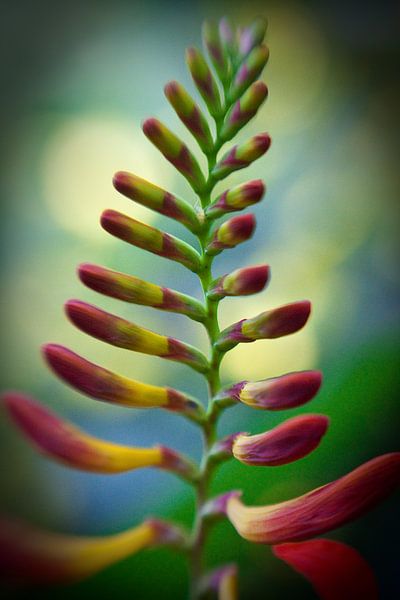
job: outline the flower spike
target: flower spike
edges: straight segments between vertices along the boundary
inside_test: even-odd
[[[219,180],[223,179],[233,172],[242,169],[246,167],[266,153],[270,146],[271,140],[268,134],[264,133],[255,136],[246,142],[239,145],[236,145],[223,156],[217,163],[212,171],[212,175],[215,180]]]
[[[129,217],[115,210],[108,209],[103,212],[101,216],[101,225],[110,234],[128,243],[158,255],[180,263],[189,269],[194,272],[198,272],[201,266],[200,257],[197,251],[193,249],[190,245],[174,236],[147,225]]]
[[[277,545],[272,548],[274,554],[310,581],[321,600],[379,600],[379,592],[377,582],[372,570],[366,561],[356,550],[341,542],[325,539],[316,539],[303,542],[288,543]]]
[[[303,371],[287,374],[277,377],[254,382],[243,381],[236,384],[219,392],[216,399],[221,405],[228,404],[232,404],[232,402],[241,402],[253,408],[265,410],[281,410],[293,408],[303,405],[312,399],[318,392],[322,382],[322,374],[318,371]]]
[[[221,138],[225,141],[232,139],[240,129],[241,129],[254,117],[266,98],[268,93],[267,87],[262,81],[258,81],[253,83],[240,99],[232,106],[227,115],[221,130]]]
[[[78,300],[71,300],[66,303],[66,311],[67,315],[77,328],[90,335],[114,346],[161,357],[183,363],[202,373],[208,371],[208,362],[204,355],[194,347],[167,336],[160,335],[121,318],[106,312],[94,306]]]
[[[207,294],[210,299],[221,299],[227,296],[241,296],[253,294],[260,292],[266,285],[269,279],[270,270],[268,265],[257,265],[259,266],[247,267],[238,269],[229,274],[223,275],[212,282]]]
[[[42,349],[45,360],[56,375],[74,388],[92,398],[133,408],[162,408],[185,415],[196,420],[203,417],[204,409],[195,399],[177,390],[167,387],[160,387],[143,383],[121,376],[88,361],[65,347],[55,344],[46,344]]]
[[[46,408],[34,400],[21,394],[11,392],[4,395],[3,400],[8,411],[13,420],[26,436],[42,453],[53,459],[69,466],[87,471],[106,474],[119,473],[145,467],[155,467],[171,471],[185,478],[192,479],[195,475],[196,467],[184,457],[170,449],[162,446],[156,446],[152,448],[142,448],[130,447],[112,443],[90,436]]]
[[[204,321],[206,314],[202,303],[190,296],[168,288],[158,286],[135,277],[92,264],[81,264],[78,269],[78,274],[81,280],[87,287],[104,295],[128,302],[186,315],[196,321]]]
[[[10,584],[56,584],[76,582],[91,576],[109,566],[144,549],[161,545],[180,546],[184,543],[183,535],[178,528],[160,520],[150,519],[135,527],[121,533],[106,536],[88,537],[59,534],[34,527],[19,521],[3,518],[0,522],[0,574]]]
[[[213,219],[227,213],[241,210],[258,202],[261,200],[265,192],[265,186],[262,180],[256,180],[241,184],[240,184],[226,191],[212,204],[206,209],[206,217]]]
[[[187,180],[195,192],[202,192],[206,184],[204,176],[196,159],[186,145],[160,121],[154,118],[149,118],[143,124],[143,130],[146,136],[164,156]]]
[[[290,463],[304,457],[313,451],[319,444],[328,427],[329,419],[322,415],[301,415],[288,420],[271,430],[261,434],[249,436],[240,433],[234,440],[232,450],[234,457],[245,464],[259,466],[276,466]]]
[[[237,496],[230,496],[226,503],[226,514],[240,535],[249,541],[274,545],[286,542],[302,541],[319,535],[336,528],[362,515],[388,496],[400,484],[400,453],[390,453],[372,459],[336,481],[329,483],[295,499],[272,505],[253,507],[246,507]]]
[[[150,209],[166,216],[180,222],[193,232],[198,231],[202,224],[198,216],[192,207],[185,201],[173,195],[159,187],[131,173],[120,171],[115,174],[113,180],[113,184],[116,190],[125,196],[142,205]]]
[[[260,45],[253,49],[248,56],[239,67],[228,96],[230,103],[232,103],[238,99],[246,90],[259,76],[267,63],[269,56],[269,51],[268,47],[264,45]]]
[[[211,256],[217,255],[225,249],[232,248],[250,239],[253,234],[256,224],[254,215],[248,214],[232,218],[220,225],[214,232],[211,240],[207,246],[206,249],[207,254]]]
[[[216,343],[216,347],[221,351],[225,352],[234,347],[239,343],[245,343],[254,341],[260,339],[272,339],[288,335],[296,332],[302,328],[307,321],[310,314],[311,306],[308,301],[301,301],[282,306],[276,309],[266,311],[251,319],[244,319],[236,323],[222,331]]]
[[[220,117],[222,111],[221,100],[217,84],[211,71],[202,53],[197,48],[189,48],[186,52],[186,60],[191,76],[211,115],[216,118]]]

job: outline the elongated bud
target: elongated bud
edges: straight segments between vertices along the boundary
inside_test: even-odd
[[[235,432],[237,433],[230,434],[216,441],[212,446],[209,451],[208,456],[208,460],[214,464],[222,462],[232,458],[232,451],[234,442],[237,437],[245,434],[239,432]]]
[[[187,180],[195,192],[201,193],[206,185],[204,176],[197,161],[191,152],[185,144],[161,122],[154,118],[149,118],[143,124],[143,130],[148,139],[157,147],[164,156]]]
[[[65,382],[74,388],[92,398],[133,408],[161,408],[180,413],[194,419],[202,418],[204,411],[203,407],[193,398],[172,388],[150,385],[118,375],[93,363],[88,361],[79,355],[60,345],[54,344],[46,344],[42,349],[44,357],[53,372]]]
[[[269,279],[270,270],[268,265],[260,265],[238,269],[229,274],[224,275],[213,281],[207,295],[210,299],[221,299],[227,296],[241,296],[254,294],[260,292],[266,285]]]
[[[51,584],[70,583],[84,579],[119,561],[144,549],[162,545],[180,546],[184,543],[184,536],[177,527],[156,519],[150,519],[135,527],[121,533],[105,536],[93,536],[89,537],[60,534],[36,528],[20,521],[3,518],[0,522],[0,543],[2,550],[0,557],[0,576],[11,584]]]
[[[246,142],[239,145],[236,145],[223,156],[217,163],[212,172],[212,175],[215,180],[220,180],[224,178],[234,171],[239,170],[246,167],[266,153],[271,144],[271,140],[268,134],[264,133],[255,136]]]
[[[200,255],[190,245],[174,236],[159,230],[127,216],[117,211],[106,209],[101,216],[101,225],[108,232],[114,236],[126,242],[160,256],[173,260],[182,264],[193,272],[198,272],[201,267]]]
[[[229,92],[228,98],[231,103],[237,100],[246,90],[261,74],[269,58],[269,48],[263,44],[254,48],[240,66],[235,77],[231,88]]]
[[[167,448],[160,446],[149,448],[130,447],[112,443],[89,435],[58,416],[34,400],[21,394],[11,392],[4,395],[3,400],[7,409],[13,420],[29,440],[45,455],[68,466],[87,471],[107,474],[118,473],[145,467],[155,467],[171,471],[183,477],[192,478],[195,473],[195,468],[186,458]]]
[[[296,542],[277,545],[272,548],[274,554],[306,578],[313,586],[319,598],[323,600],[355,599],[372,600],[378,600],[380,596],[376,579],[372,569],[366,561],[356,550],[341,542],[325,539],[316,539],[302,542]]]
[[[301,415],[288,420],[271,430],[261,434],[249,436],[241,434],[235,438],[232,449],[233,455],[240,461],[248,465],[263,466],[276,466],[291,463],[311,453],[319,444],[329,425],[329,419],[321,415]]]
[[[251,51],[254,48],[262,43],[265,36],[268,24],[266,20],[262,17],[258,17],[250,26],[243,29],[240,34],[239,39],[239,52],[242,57],[247,56]]]
[[[288,335],[296,332],[302,328],[307,321],[310,314],[311,306],[310,301],[301,301],[282,306],[276,309],[266,311],[251,319],[244,319],[236,323],[222,331],[215,345],[220,350],[225,352],[240,343],[245,343],[254,341],[258,339],[272,339]]]
[[[203,321],[206,315],[203,305],[197,300],[187,295],[168,288],[158,286],[135,277],[114,271],[100,266],[89,264],[81,264],[78,269],[78,273],[81,280],[87,287],[102,294],[127,302],[141,305],[150,306],[162,310],[184,314],[197,321]]]
[[[244,94],[241,99],[237,100],[228,112],[221,130],[221,138],[225,141],[232,139],[240,129],[242,129],[256,114],[258,110],[267,97],[268,91],[267,86],[261,81],[257,81],[251,85],[249,89]]]
[[[219,117],[222,112],[221,100],[217,84],[209,67],[201,52],[195,48],[189,48],[186,52],[186,61],[193,80],[198,90],[205,102],[210,113],[214,117]]]
[[[121,171],[114,174],[113,183],[115,189],[125,196],[146,207],[152,210],[178,221],[194,232],[198,231],[202,224],[198,216],[192,207],[185,201],[180,199],[159,187],[131,173]]]
[[[229,564],[221,567],[204,576],[200,583],[199,590],[201,596],[212,590],[218,596],[218,600],[238,600],[238,580],[237,566],[233,564]]]
[[[213,140],[209,126],[204,116],[199,107],[194,101],[182,85],[176,81],[172,81],[165,86],[164,91],[167,98],[178,116],[195,138],[203,152],[207,154],[213,149]]]
[[[306,540],[336,528],[362,515],[388,496],[400,484],[400,453],[391,453],[374,458],[343,477],[295,499],[271,505],[255,507],[246,507],[237,496],[228,498],[226,505],[227,515],[239,534],[249,541],[268,544],[276,544]]]
[[[219,26],[219,30],[221,41],[227,55],[234,61],[236,57],[237,45],[236,47],[235,31],[233,26],[231,22],[227,17],[223,17],[220,21]]]
[[[265,186],[262,180],[253,180],[248,182],[238,185],[224,192],[219,196],[215,202],[206,209],[206,214],[208,218],[216,218],[227,213],[241,210],[260,201],[265,193]]]
[[[76,300],[70,300],[66,305],[66,314],[78,329],[98,339],[115,346],[152,355],[187,364],[197,371],[206,372],[208,368],[208,362],[204,355],[197,349],[176,339],[158,334],[121,318],[106,312],[92,305]]]
[[[228,81],[230,73],[230,63],[221,40],[218,26],[213,22],[209,21],[205,21],[202,28],[203,40],[205,47],[206,47],[212,63],[222,83],[224,83]]]
[[[250,239],[253,234],[256,224],[254,215],[250,214],[242,215],[243,216],[234,217],[219,226],[215,231],[211,240],[207,246],[206,251],[208,255],[214,255],[219,254],[222,250],[234,247],[241,243]]]
[[[279,377],[253,382],[244,381],[237,384],[220,392],[217,397],[218,401],[223,404],[230,401],[236,401],[241,402],[253,408],[265,410],[281,410],[288,409],[300,406],[311,400],[318,393],[322,380],[322,374],[318,371],[304,371],[286,374]]]

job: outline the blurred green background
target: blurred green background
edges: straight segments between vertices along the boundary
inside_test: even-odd
[[[63,317],[62,302],[73,297],[86,300],[159,332],[174,335],[207,350],[207,340],[200,326],[183,318],[97,296],[78,282],[74,269],[80,261],[97,263],[199,296],[197,278],[178,265],[130,247],[106,234],[97,223],[102,209],[111,207],[193,241],[185,230],[116,194],[110,182],[115,170],[129,170],[193,201],[194,197],[185,182],[146,140],[139,127],[144,118],[155,115],[196,148],[163,96],[163,84],[174,78],[195,92],[184,64],[184,48],[200,44],[201,20],[226,15],[243,25],[260,13],[268,17],[271,58],[264,77],[271,94],[256,119],[240,135],[240,140],[260,131],[269,131],[274,141],[267,155],[247,170],[230,177],[228,185],[254,177],[265,178],[269,192],[255,211],[259,223],[253,241],[220,256],[215,262],[216,276],[240,266],[266,262],[272,266],[272,280],[266,292],[246,299],[227,299],[220,305],[221,326],[283,303],[309,297],[313,304],[312,319],[305,329],[292,337],[239,346],[224,359],[224,382],[263,378],[301,369],[320,368],[324,373],[324,387],[313,403],[295,413],[263,414],[244,407],[232,408],[221,420],[220,434],[242,429],[256,434],[299,412],[321,412],[331,416],[331,426],[320,448],[308,458],[278,469],[251,468],[232,462],[222,467],[213,483],[214,492],[243,487],[246,503],[262,504],[290,498],[330,481],[376,455],[398,449],[398,397],[399,385],[397,231],[399,81],[394,78],[399,54],[398,10],[389,3],[237,1],[158,2],[116,1],[57,2],[1,2],[2,92],[0,99],[2,123],[2,387],[27,391],[93,434],[115,441],[145,446],[159,441],[198,458],[201,446],[196,428],[178,417],[158,411],[134,411],[94,402],[65,387],[46,370],[38,349],[43,342],[55,341],[116,372],[154,384],[171,385],[204,398],[206,391],[200,376],[179,365],[114,348],[79,333]],[[2,509],[49,528],[82,534],[113,532],[140,522],[149,513],[191,522],[193,495],[182,482],[153,469],[109,477],[71,471],[38,456],[1,414]],[[186,594],[186,566],[181,558],[164,550],[139,554],[84,583],[59,590],[41,590],[41,598],[111,597],[183,599]],[[313,598],[309,585],[270,555],[270,549],[241,541],[227,522],[216,527],[208,546],[210,565],[239,560],[242,598]],[[384,598],[398,598],[397,540],[400,533],[394,498],[358,521],[331,534],[357,547],[376,569]]]

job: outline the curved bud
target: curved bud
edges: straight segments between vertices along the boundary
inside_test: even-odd
[[[241,210],[260,201],[265,193],[265,186],[262,180],[254,180],[236,186],[226,191],[218,197],[216,201],[206,209],[206,214],[208,218],[216,218],[226,213],[237,211]]]
[[[162,310],[184,314],[197,321],[203,321],[206,316],[205,310],[201,302],[190,296],[168,288],[158,286],[135,277],[92,264],[81,264],[78,269],[79,278],[89,288],[100,293],[126,302],[153,307]]]
[[[155,467],[171,471],[183,477],[190,479],[195,475],[195,466],[182,456],[175,452],[162,446],[147,448],[130,447],[105,441],[87,434],[70,423],[66,420],[62,419],[34,400],[22,394],[10,392],[3,396],[3,400],[8,411],[13,420],[29,440],[46,456],[71,467],[87,471],[106,474],[119,473],[145,467]]]
[[[230,63],[221,40],[218,26],[214,22],[208,21],[204,21],[202,31],[204,44],[207,49],[210,59],[222,83],[226,83],[229,79],[230,73]]]
[[[287,374],[274,378],[267,379],[256,382],[243,381],[231,387],[221,391],[216,398],[219,403],[232,403],[229,401],[234,401],[241,402],[253,408],[265,410],[281,410],[288,409],[300,406],[311,400],[318,392],[322,382],[322,373],[318,371],[302,371]]]
[[[266,19],[262,17],[258,17],[249,27],[243,29],[240,34],[239,39],[239,54],[243,57],[247,56],[251,51],[255,47],[261,44],[265,36],[268,24]]]
[[[237,566],[234,564],[229,564],[219,568],[206,575],[201,581],[199,587],[200,595],[212,591],[218,595],[218,600],[238,600],[238,580]]]
[[[239,145],[236,145],[232,148],[218,161],[212,172],[212,175],[215,180],[221,180],[233,172],[246,167],[266,153],[271,144],[271,140],[268,134],[263,133],[255,136],[246,142]]]
[[[235,33],[234,28],[231,22],[228,17],[223,17],[219,23],[219,30],[221,41],[227,55],[234,59],[237,50],[236,45]]]
[[[0,543],[2,550],[0,557],[0,575],[10,583],[50,584],[75,582],[91,576],[109,566],[144,549],[160,545],[182,545],[184,541],[182,533],[174,526],[160,520],[150,519],[135,527],[121,533],[105,536],[95,536],[87,537],[56,533],[39,529],[20,521],[3,518],[0,522]]]
[[[218,254],[225,249],[232,248],[250,239],[253,234],[256,224],[254,215],[248,214],[232,218],[220,225],[214,232],[211,240],[206,247],[206,253],[212,256]]]
[[[219,117],[222,112],[221,100],[217,84],[211,71],[202,53],[197,49],[192,47],[187,49],[186,54],[186,60],[191,76],[209,111],[213,117]]]
[[[242,129],[256,114],[258,110],[267,97],[268,89],[266,85],[261,81],[254,82],[240,99],[234,104],[228,112],[221,130],[221,138],[225,141],[232,139],[240,129]]]
[[[192,246],[174,236],[159,230],[111,209],[106,209],[101,216],[101,226],[112,235],[128,243],[157,255],[164,257],[182,264],[193,272],[198,272],[201,267],[200,255]]]
[[[319,444],[329,425],[329,419],[322,415],[301,415],[288,420],[269,431],[261,434],[249,436],[241,434],[236,437],[233,444],[232,451],[235,458],[248,465],[263,466],[276,466],[290,463],[304,457],[313,451]]]
[[[210,299],[221,299],[227,296],[241,296],[253,294],[260,292],[266,285],[269,279],[270,269],[268,265],[259,265],[255,266],[238,269],[229,274],[224,275],[213,281],[207,295]]]
[[[359,517],[388,496],[400,484],[400,453],[390,453],[372,459],[341,478],[294,499],[272,505],[253,507],[247,507],[236,497],[231,496],[226,503],[227,515],[239,534],[249,541],[268,544],[276,544],[306,540],[336,528]]]
[[[195,192],[202,192],[206,184],[204,176],[196,159],[186,145],[160,121],[154,118],[149,118],[143,124],[143,130],[146,136],[158,149],[164,156],[187,180]]]
[[[323,600],[357,599],[370,600],[379,600],[379,592],[375,575],[367,562],[356,550],[341,542],[325,539],[316,539],[303,542],[287,543],[272,547],[274,554],[302,575],[311,583],[319,597]]]
[[[203,152],[207,154],[213,149],[213,140],[209,126],[204,116],[199,107],[194,101],[182,85],[176,81],[171,81],[164,88],[165,95],[174,109],[180,119],[192,134],[198,143]]]
[[[220,350],[225,352],[234,347],[239,343],[245,343],[254,341],[260,339],[272,339],[288,335],[296,332],[302,328],[306,323],[310,314],[311,309],[311,305],[309,301],[301,301],[289,304],[262,313],[251,319],[244,319],[236,323],[222,331],[215,345]]]
[[[195,348],[176,339],[158,334],[100,309],[87,303],[76,300],[69,300],[65,306],[67,315],[74,325],[87,334],[114,346],[161,357],[183,363],[202,373],[208,371],[208,362],[204,355]]]
[[[198,231],[201,226],[201,221],[193,208],[185,201],[177,197],[157,186],[129,172],[120,171],[115,174],[113,180],[113,184],[116,190],[128,198],[150,209],[180,222],[193,232]]]
[[[96,399],[129,407],[138,408],[162,408],[183,414],[191,418],[201,418],[204,412],[203,408],[196,400],[177,390],[167,387],[160,387],[147,384],[121,376],[88,361],[79,355],[64,347],[56,344],[47,344],[42,348],[44,357],[53,372],[65,382],[86,395]]]
[[[229,102],[231,103],[237,100],[242,94],[259,76],[263,70],[269,58],[269,48],[263,44],[254,48],[239,67],[228,95]]]

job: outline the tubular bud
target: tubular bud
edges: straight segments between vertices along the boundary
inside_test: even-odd
[[[217,199],[213,204],[206,209],[206,214],[208,218],[216,218],[226,213],[237,211],[241,210],[260,201],[265,193],[265,186],[262,180],[253,180],[242,184],[240,184],[226,191],[221,195]]]
[[[232,106],[227,115],[221,130],[221,138],[225,141],[232,139],[240,129],[244,127],[255,115],[267,96],[268,92],[267,86],[261,81],[254,82],[240,99]]]
[[[211,71],[202,53],[197,49],[192,47],[186,50],[186,61],[193,80],[198,90],[205,102],[210,113],[214,117],[218,117],[221,115],[222,109],[220,96],[217,84]]]
[[[329,419],[321,415],[301,415],[288,420],[271,430],[261,434],[249,436],[241,434],[236,437],[233,443],[232,452],[235,458],[248,465],[263,466],[276,466],[290,463],[304,457],[313,451],[319,444],[328,427]]]
[[[201,269],[200,255],[190,245],[174,236],[159,230],[111,209],[106,209],[101,216],[101,224],[104,229],[112,235],[128,243],[157,255],[173,260],[182,264],[193,272],[197,272]]]
[[[120,171],[115,174],[113,180],[113,184],[116,190],[125,196],[150,209],[180,222],[193,232],[198,231],[201,226],[201,223],[198,216],[192,207],[185,201],[180,199],[159,187],[131,173]]]
[[[176,339],[158,334],[100,309],[92,305],[76,300],[71,300],[66,303],[66,312],[72,323],[82,331],[98,339],[114,346],[153,355],[183,363],[202,373],[208,371],[208,362],[204,355],[197,349]]]
[[[230,103],[236,101],[245,91],[259,76],[263,70],[269,58],[269,48],[263,44],[254,48],[240,66],[235,77],[228,95],[228,99]]]
[[[204,46],[205,45],[213,65],[222,83],[226,83],[229,78],[230,72],[230,63],[226,54],[221,40],[218,26],[213,22],[205,21],[202,28]]]
[[[204,577],[200,584],[200,592],[213,591],[218,594],[218,600],[238,600],[238,584],[237,580],[238,576],[236,564],[228,564],[213,571]]]
[[[114,271],[100,266],[89,264],[81,264],[78,269],[78,274],[82,282],[91,289],[100,293],[126,302],[153,307],[159,309],[184,314],[197,321],[203,321],[206,315],[203,305],[196,299],[171,289],[158,286],[135,277]]]
[[[45,455],[68,466],[87,471],[106,474],[119,473],[145,467],[156,467],[174,472],[183,477],[192,478],[194,474],[194,466],[186,459],[170,449],[159,446],[151,448],[141,448],[125,446],[105,441],[87,434],[67,421],[62,419],[34,400],[21,394],[11,392],[4,395],[3,400],[8,411],[13,420],[29,440]]]
[[[0,557],[0,574],[10,583],[50,584],[75,582],[91,576],[109,566],[144,549],[160,545],[181,545],[184,541],[182,533],[176,527],[160,520],[150,519],[135,527],[121,533],[105,536],[87,537],[56,533],[35,528],[20,521],[3,518],[0,522],[0,542],[2,550]]]
[[[179,391],[168,387],[160,387],[143,383],[121,376],[88,361],[65,347],[55,344],[46,344],[42,349],[44,357],[48,364],[55,374],[72,387],[92,398],[133,408],[161,408],[187,415],[192,418],[201,418],[204,411],[202,406],[194,399]]]
[[[253,294],[260,292],[266,285],[269,279],[270,271],[268,264],[255,266],[238,269],[229,274],[224,275],[213,281],[207,295],[211,299],[221,299],[227,296],[241,296]]]
[[[204,176],[196,159],[186,145],[160,121],[154,118],[149,118],[143,124],[143,130],[146,136],[160,151],[164,156],[187,180],[195,192],[201,193],[206,185]]]
[[[234,171],[239,170],[246,167],[266,153],[271,144],[271,140],[268,134],[264,133],[255,136],[246,142],[232,147],[217,163],[212,172],[212,175],[215,180],[220,180],[224,178]]]
[[[288,543],[277,545],[272,548],[274,554],[302,575],[311,583],[319,597],[323,600],[353,599],[374,600],[379,600],[379,591],[375,575],[367,562],[356,550],[341,542],[325,539],[316,539],[303,542]]]
[[[248,27],[243,29],[240,34],[239,39],[239,53],[241,57],[247,56],[252,50],[254,48],[262,43],[266,33],[268,23],[263,17],[259,17]]]
[[[208,123],[205,118],[200,109],[182,85],[176,81],[172,81],[165,86],[164,91],[167,98],[180,119],[193,135],[203,152],[207,154],[213,149],[213,140]]]
[[[267,544],[279,544],[283,542],[293,542],[305,540],[324,533],[359,517],[388,496],[400,483],[400,453],[390,453],[372,459],[341,478],[294,499],[272,505],[253,507],[246,507],[237,496],[228,498],[226,505],[226,514],[240,535],[249,541]]]
[[[241,243],[250,239],[253,234],[256,222],[254,215],[248,214],[232,218],[220,225],[214,232],[211,240],[207,246],[206,249],[207,254],[212,256],[220,253],[222,250],[234,247]]]
[[[222,43],[226,53],[232,60],[235,58],[236,50],[237,50],[235,37],[234,28],[230,21],[227,17],[223,17],[220,21],[219,26],[219,31]]]
[[[272,339],[288,335],[296,332],[302,328],[307,321],[310,314],[311,306],[310,301],[301,301],[282,306],[262,313],[251,319],[244,319],[236,323],[222,331],[215,345],[220,350],[225,352],[234,347],[239,343],[245,343],[254,341],[258,339]]]

